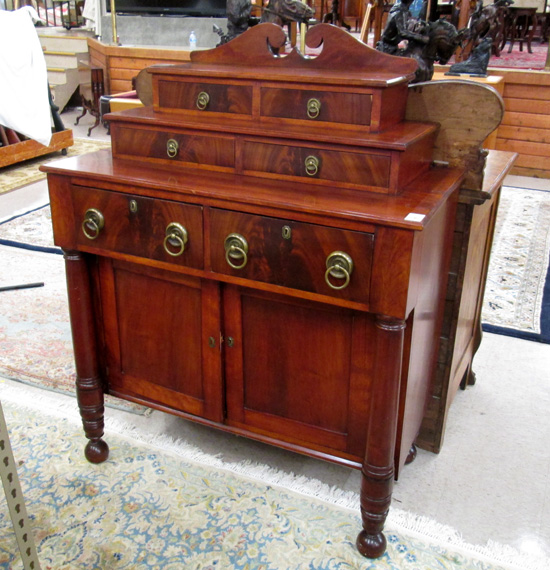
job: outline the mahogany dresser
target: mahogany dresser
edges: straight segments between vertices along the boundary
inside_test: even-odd
[[[61,160],[47,166],[55,240],[64,250],[77,373],[77,395],[88,442],[85,455],[91,463],[105,461],[109,451],[103,438],[104,392],[234,433],[362,470],[361,507],[363,526],[356,543],[360,552],[369,558],[383,555],[386,543],[382,531],[391,501],[393,479],[406,460],[420,426],[437,359],[458,195],[463,169],[431,164],[438,125],[405,119],[408,88],[417,62],[376,52],[338,28],[324,23],[310,28],[306,41],[313,55],[279,54],[285,39],[280,27],[263,23],[217,49],[193,53],[188,64],[152,67],[153,105],[109,115],[113,149]]]

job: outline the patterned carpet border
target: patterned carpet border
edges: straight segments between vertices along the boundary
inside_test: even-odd
[[[504,187],[501,195],[489,268],[482,314],[483,330],[527,340],[550,343],[550,192],[520,188]]]
[[[248,462],[229,465],[187,443],[163,438],[154,440],[126,431],[127,425],[107,424],[107,435],[111,448],[110,458],[101,465],[89,465],[82,455],[83,437],[77,419],[62,409],[50,408],[51,403],[24,402],[19,390],[5,389],[0,380],[0,392],[24,494],[43,570],[110,569],[223,570],[412,570],[438,568],[445,570],[543,570],[548,561],[524,556],[510,547],[493,544],[482,546],[467,545],[453,529],[392,507],[386,526],[388,549],[382,558],[370,562],[359,555],[354,545],[360,523],[358,494],[328,487],[323,483]],[[7,516],[0,511],[0,570],[11,569],[15,561],[15,543]]]
[[[36,182],[45,178],[47,175],[39,170],[40,165],[62,157],[61,150],[56,152],[0,169],[0,194],[6,193],[26,185]],[[102,149],[111,147],[110,141],[101,141],[93,139],[76,138],[73,145],[67,149],[67,156],[76,156]]]
[[[12,379],[48,390],[71,395],[75,394],[75,373],[72,338],[70,328],[64,262],[62,256],[22,248],[0,246],[0,258],[2,262],[2,271],[0,275],[0,286],[14,286],[33,283],[45,283],[42,287],[6,291],[0,292],[0,376]],[[106,395],[106,405],[139,414],[150,414],[149,408]]]

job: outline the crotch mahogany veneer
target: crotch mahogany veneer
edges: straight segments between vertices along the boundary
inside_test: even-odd
[[[362,470],[361,507],[363,526],[356,543],[361,553],[372,558],[384,554],[386,543],[382,531],[389,507],[395,475],[405,462],[419,429],[437,357],[458,194],[463,169],[432,165],[432,150],[438,127],[435,123],[405,120],[408,87],[417,62],[376,52],[336,27],[324,24],[311,27],[306,39],[317,55],[306,58],[295,50],[285,56],[275,55],[285,44],[281,28],[262,23],[219,49],[192,53],[190,64],[152,67],[153,105],[109,115],[113,148],[47,165],[55,243],[64,248],[77,372],[77,394],[88,443],[85,456],[92,462],[105,461],[109,450],[103,438],[104,392],[235,433]]]

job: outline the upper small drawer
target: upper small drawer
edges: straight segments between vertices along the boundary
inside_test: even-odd
[[[91,188],[77,187],[73,193],[73,202],[76,240],[78,244],[115,252],[173,263],[201,269],[203,262],[202,207],[140,196],[117,193]]]
[[[267,87],[261,87],[261,98],[260,113],[262,117],[269,117],[322,122],[330,122],[342,124],[370,126],[371,122],[372,104],[372,95],[367,93],[357,93],[322,91]]]
[[[158,81],[158,106],[164,111],[178,110],[191,111],[199,113],[225,113],[233,115],[252,115],[253,88],[251,84],[227,84],[189,79],[176,81],[166,79]]]

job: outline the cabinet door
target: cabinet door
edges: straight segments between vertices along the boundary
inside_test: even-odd
[[[120,396],[145,401],[152,404],[218,421],[222,420],[222,395],[220,343],[220,299],[219,286],[214,282],[130,263],[100,259],[101,306],[105,349],[105,367],[108,391]]]
[[[361,461],[364,453],[368,420],[368,406],[372,375],[373,353],[373,319],[371,315],[317,303],[227,285],[223,294],[224,314],[227,415],[227,423],[286,442],[288,447],[307,448],[354,461]]]

